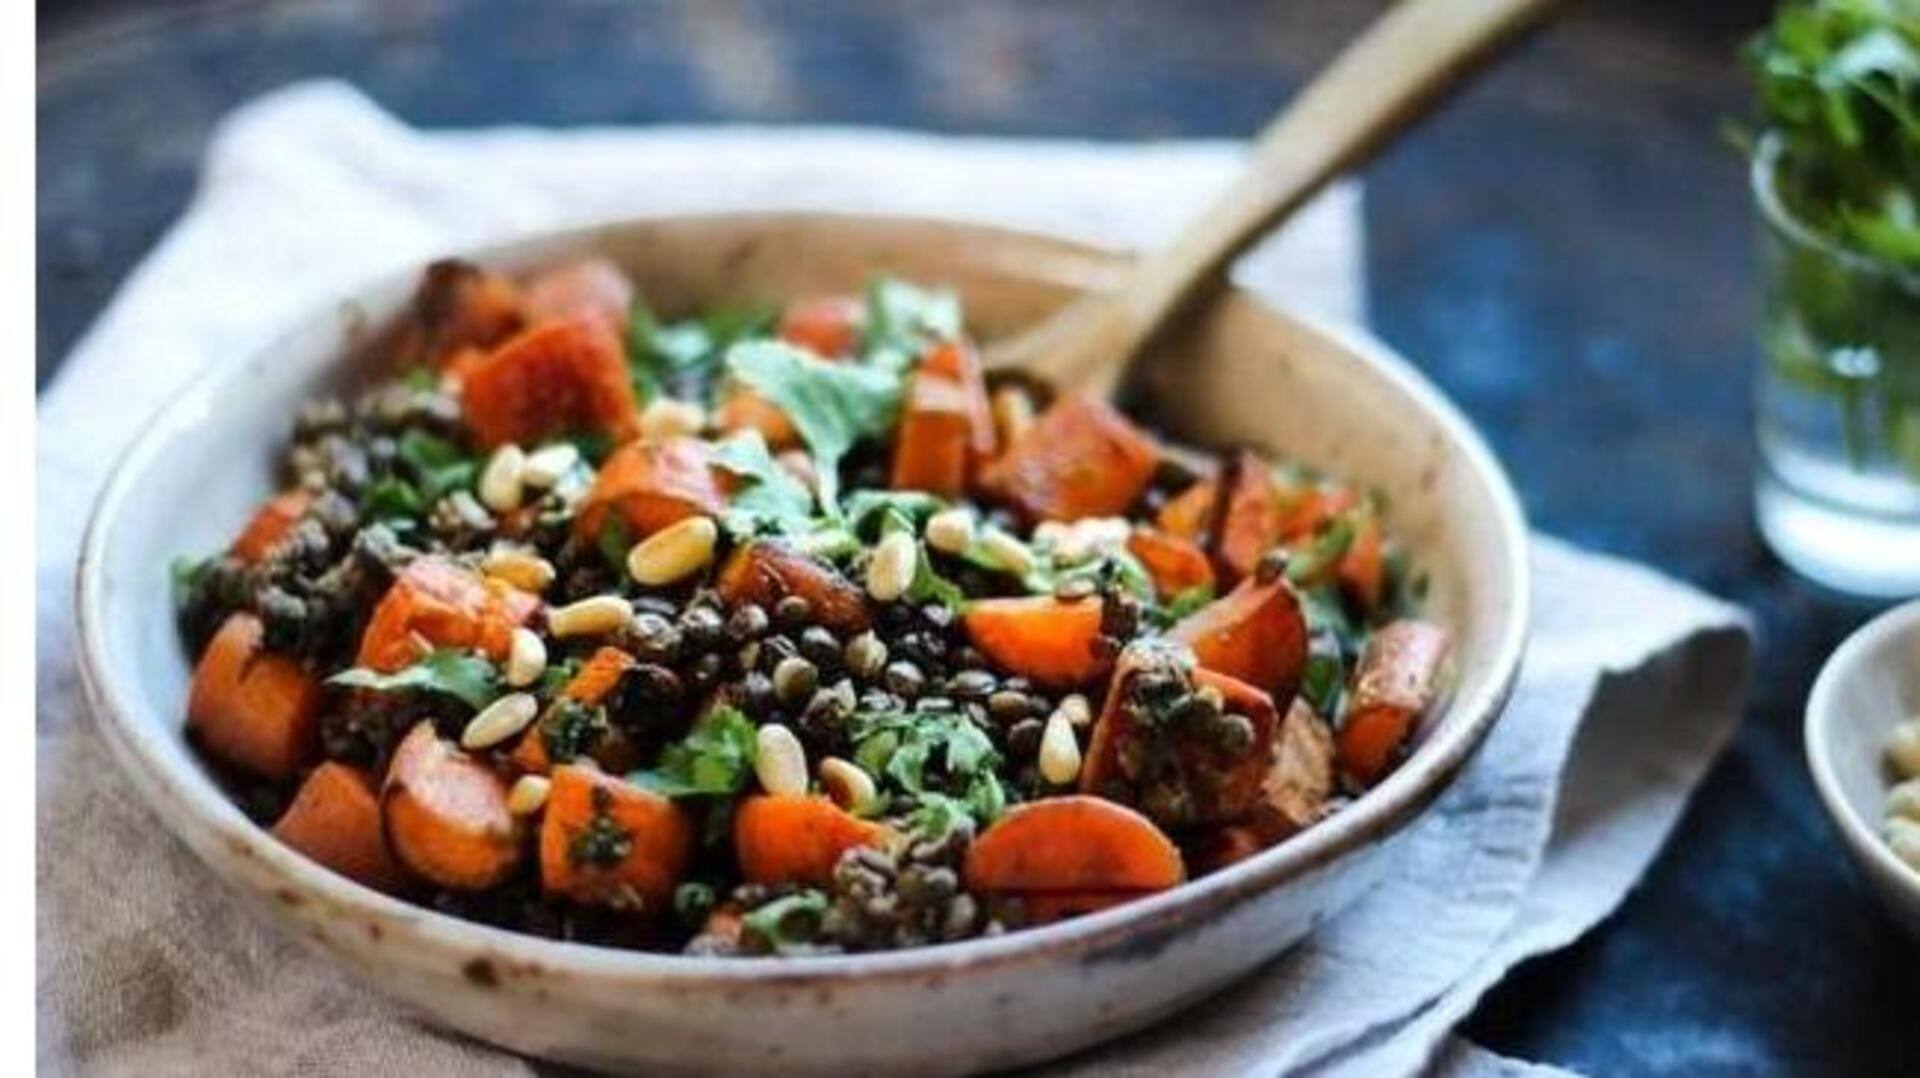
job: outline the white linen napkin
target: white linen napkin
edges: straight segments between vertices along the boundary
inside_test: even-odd
[[[1233,171],[1234,144],[1102,145],[817,129],[508,130],[422,134],[397,123],[348,86],[315,82],[282,90],[235,113],[216,136],[197,198],[84,338],[40,402],[38,438],[38,934],[39,1059],[42,1071],[132,1074],[438,1072],[524,1074],[537,1065],[422,1025],[313,953],[250,917],[126,790],[84,718],[73,658],[71,575],[83,518],[109,467],[142,418],[207,362],[253,348],[278,325],[373,273],[420,262],[449,248],[550,226],[633,212],[765,208],[858,209],[969,218],[1122,244],[1148,244],[1177,224]],[[1482,993],[1520,960],[1565,945],[1612,911],[1649,862],[1739,715],[1750,649],[1741,612],[1646,570],[1538,537],[1533,548],[1535,634],[1518,693],[1483,751],[1404,846],[1380,888],[1272,966],[1180,1019],[1062,1064],[1069,1073],[1516,1073],[1533,1070],[1449,1036]],[[1363,321],[1359,190],[1337,186],[1236,270],[1246,284],[1338,320]]]

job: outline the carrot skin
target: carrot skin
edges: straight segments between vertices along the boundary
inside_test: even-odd
[[[293,659],[264,650],[264,625],[251,613],[231,614],[207,644],[195,668],[189,693],[187,726],[198,744],[212,756],[260,777],[275,780],[289,779],[318,754],[318,712],[322,694],[319,683]]]
[[[370,778],[361,770],[333,761],[325,761],[310,774],[271,831],[281,841],[328,868],[375,890],[396,894],[406,887],[407,877],[387,847],[379,799]]]

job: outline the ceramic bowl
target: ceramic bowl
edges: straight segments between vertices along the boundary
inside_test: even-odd
[[[1886,612],[1851,635],[1823,666],[1810,695],[1805,716],[1805,751],[1818,794],[1851,859],[1867,879],[1891,916],[1909,932],[1920,938],[1920,871],[1897,858],[1881,838],[1887,795],[1893,784],[1885,764],[1885,745],[1894,725],[1920,712],[1920,599]]]
[[[1527,626],[1526,528],[1506,477],[1465,419],[1410,367],[1375,343],[1327,330],[1234,290],[1155,352],[1141,378],[1141,410],[1175,436],[1205,444],[1256,444],[1386,491],[1392,528],[1407,539],[1431,585],[1428,613],[1455,633],[1458,679],[1448,701],[1427,718],[1412,756],[1384,782],[1328,821],[1257,857],[1164,894],[1055,926],[941,947],[872,955],[757,961],[699,959],[553,942],[457,920],[362,888],[296,855],[246,819],[218,789],[181,736],[189,664],[174,633],[166,569],[172,557],[221,548],[271,484],[271,463],[297,401],[365,376],[348,357],[404,304],[418,270],[413,266],[295,324],[268,347],[211,372],[169,405],[120,462],[96,507],[80,560],[78,604],[85,682],[112,751],[162,820],[222,878],[284,926],[433,1021],[522,1052],[609,1070],[667,1072],[952,1073],[1041,1061],[1138,1028],[1196,1001],[1284,950],[1368,889],[1394,856],[1395,839],[1417,820],[1466,763],[1496,721],[1517,675]],[[634,220],[462,253],[510,270],[594,251],[625,265],[655,308],[670,315],[712,303],[856,289],[880,271],[958,290],[976,334],[987,340],[1033,322],[1080,291],[1112,286],[1124,256],[1038,236],[931,221],[809,214]]]

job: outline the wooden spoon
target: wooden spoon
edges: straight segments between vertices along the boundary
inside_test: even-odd
[[[1363,161],[1549,9],[1555,0],[1401,0],[1347,48],[1274,119],[1254,143],[1245,169],[1227,191],[1167,245],[1140,258],[1118,290],[1082,297],[1022,334],[993,343],[986,356],[990,367],[1018,367],[1053,382],[1105,395],[1115,388],[1146,340],[1220,278],[1229,262],[1339,174]]]

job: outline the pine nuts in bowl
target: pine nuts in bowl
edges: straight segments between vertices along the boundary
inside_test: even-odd
[[[1920,936],[1920,599],[1889,610],[1851,635],[1826,663],[1815,682],[1806,709],[1805,749],[1816,790],[1848,853],[1896,922]]]
[[[1388,866],[1398,836],[1441,794],[1497,720],[1517,673],[1527,625],[1525,526],[1505,477],[1465,422],[1417,373],[1375,345],[1324,330],[1235,292],[1149,359],[1138,413],[1171,438],[1211,446],[1254,446],[1381,490],[1386,524],[1415,551],[1430,583],[1423,610],[1453,641],[1451,690],[1411,733],[1411,750],[1350,804],[1274,846],[1192,881],[1059,923],[910,950],[742,960],[624,950],[534,937],[402,902],[319,867],[246,819],[182,735],[190,668],[176,635],[162,567],[173,557],[219,548],[272,486],[271,456],[298,401],[367,376],[345,357],[364,353],[366,328],[389,325],[414,285],[411,269],[294,328],[267,349],[208,375],[140,437],[103,493],[82,554],[79,607],[85,681],[117,758],[166,823],[221,877],[376,987],[446,1025],[524,1052],[614,1070],[948,1073],[1037,1062],[1137,1028],[1217,989],[1289,946],[1363,892]],[[954,289],[976,334],[987,340],[1031,323],[1078,292],[1112,283],[1120,257],[1060,241],[972,226],[892,219],[781,215],[640,220],[464,254],[483,265],[525,270],[591,252],[619,264],[660,311],[681,312],[728,300],[857,292],[876,271]],[[508,551],[478,550],[473,559],[512,590],[514,577],[543,587],[543,657],[502,630],[501,658],[538,686],[559,653],[612,641],[640,649],[654,612],[616,587],[701,572],[717,537],[709,521],[643,558],[637,543],[605,592],[572,591]],[[983,567],[1020,576],[1038,568],[1034,547],[993,520],[947,519],[928,535],[899,529],[847,567],[860,602],[888,603],[913,587],[927,560],[971,534]],[[835,811],[863,808],[883,780],[870,754],[806,750],[807,731],[767,722],[754,737],[759,787],[804,798],[815,774]],[[1082,741],[1098,723],[1099,703],[1068,694],[1030,726],[1036,783],[1068,787],[1110,761]],[[461,514],[521,513],[574,472],[559,450],[516,440],[520,453],[489,457],[488,482]],[[498,802],[500,827],[623,795],[615,776],[576,766],[512,782]],[[471,719],[473,750],[427,737],[409,756],[409,777],[457,767],[527,731],[517,700]],[[885,683],[899,660],[861,624],[837,628],[847,666]],[[767,694],[831,691],[769,647]],[[1216,691],[1192,693],[1227,741],[1248,736]],[[695,437],[709,417],[662,412],[650,418],[659,438]],[[1034,433],[1045,420],[1001,399],[990,409],[999,425]],[[1104,524],[1059,542],[1095,553],[1119,533]]]

